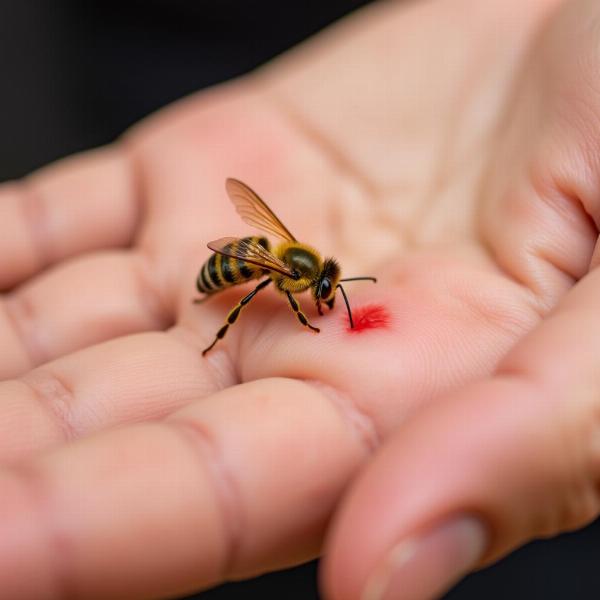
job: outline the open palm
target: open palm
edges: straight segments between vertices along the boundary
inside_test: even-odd
[[[553,202],[531,202],[545,184],[545,173],[530,173],[527,152],[534,137],[519,125],[528,88],[513,96],[532,35],[542,17],[541,7],[525,9],[517,2],[478,3],[455,1],[375,5],[252,76],[182,101],[140,124],[113,146],[70,159],[1,189],[2,262],[0,280],[6,292],[0,324],[3,353],[0,368],[0,454],[2,460],[0,583],[7,596],[42,598],[58,594],[134,598],[180,593],[292,564],[317,555],[329,519],[345,487],[381,441],[421,406],[492,370],[506,352],[588,268],[595,233],[585,213]],[[346,284],[351,306],[375,326],[351,332],[340,297],[334,310],[319,318],[309,295],[297,297],[304,312],[322,331],[316,336],[299,325],[284,297],[270,288],[261,291],[211,353],[201,357],[229,311],[251,286],[234,287],[200,305],[193,304],[195,279],[213,238],[255,234],[237,216],[223,189],[226,176],[241,179],[257,190],[298,239],[341,261],[343,276],[376,275],[379,281]]]

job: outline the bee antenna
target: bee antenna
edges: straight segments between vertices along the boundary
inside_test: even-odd
[[[350,324],[350,325],[352,329],[354,328],[354,324],[350,307],[348,299],[343,287],[338,283],[336,287],[340,289],[347,308]]]
[[[377,278],[370,276],[363,276],[359,277],[356,277],[340,279],[341,282],[367,280],[371,281],[375,283],[377,282]]]

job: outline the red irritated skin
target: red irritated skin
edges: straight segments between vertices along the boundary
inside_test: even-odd
[[[350,328],[350,321],[347,315],[345,317],[347,325],[347,331],[351,333],[360,333],[367,330],[372,329],[384,328],[388,326],[390,321],[390,317],[387,311],[382,305],[374,304],[369,304],[364,306],[359,307],[352,310],[352,316],[354,324],[354,328]]]

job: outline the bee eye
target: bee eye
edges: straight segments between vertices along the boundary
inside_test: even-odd
[[[331,285],[329,280],[328,279],[324,279],[321,283],[320,290],[320,298],[325,299],[330,295],[331,291]]]

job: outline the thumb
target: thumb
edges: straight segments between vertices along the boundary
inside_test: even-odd
[[[441,593],[469,570],[490,562],[532,538],[552,535],[587,524],[600,513],[600,312],[597,307],[600,296],[600,271],[594,271],[578,284],[550,317],[507,356],[492,379],[474,384],[445,401],[432,405],[397,431],[356,484],[339,513],[328,540],[323,582],[331,599],[428,599]]]

